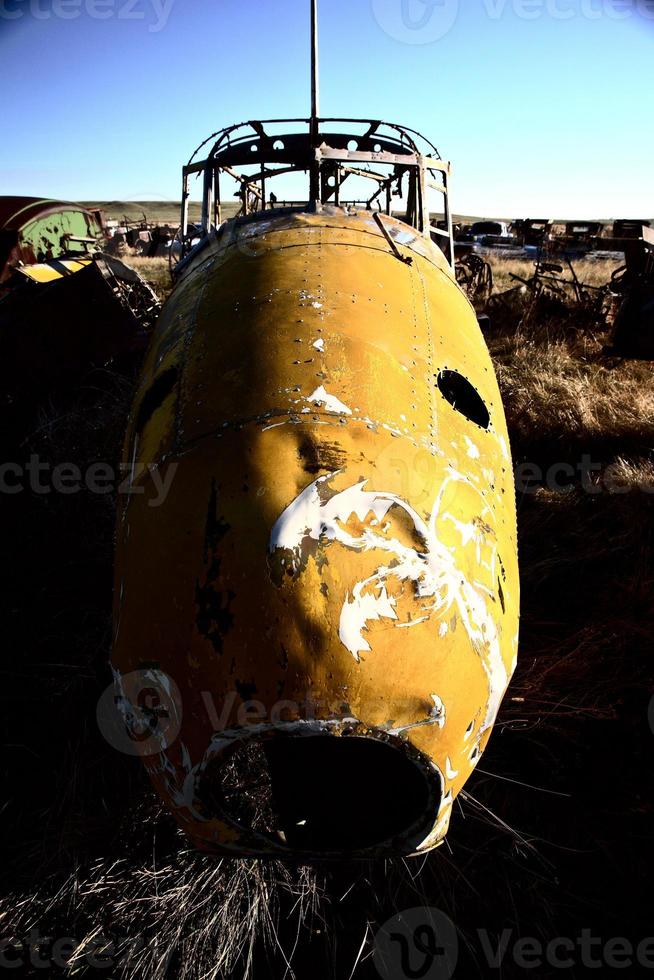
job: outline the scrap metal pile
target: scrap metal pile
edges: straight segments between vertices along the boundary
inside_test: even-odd
[[[105,222],[105,233],[107,240],[106,251],[113,255],[122,256],[136,255],[150,258],[157,257],[168,257],[177,229],[169,224],[150,221],[144,211],[140,219],[134,220],[125,215],[122,220],[111,219]]]
[[[473,253],[469,253],[462,256],[456,264],[456,277],[459,284],[466,292],[474,306],[487,304],[491,298],[494,285],[493,274],[491,265],[479,256]]]
[[[654,353],[654,233],[648,228],[642,228],[642,239],[636,240],[625,250],[626,264],[614,272],[609,287],[612,300],[609,318],[614,328],[613,341],[616,352],[635,357],[652,357]]]
[[[63,384],[86,370],[143,350],[161,307],[155,292],[132,268],[102,250],[105,234],[101,211],[90,211],[78,205],[60,201],[0,197],[0,331],[3,353],[0,381],[6,398],[11,402],[27,396],[37,387]]]
[[[654,358],[654,233],[644,224],[639,236],[612,240],[613,245],[619,245],[625,257],[625,264],[616,270],[605,284],[598,286],[582,282],[579,278],[570,255],[552,257],[541,250],[534,264],[533,274],[527,278],[510,271],[510,277],[517,285],[499,292],[494,291],[493,267],[481,255],[469,251],[459,257],[456,266],[457,280],[479,313],[492,323],[526,325],[553,319],[571,322],[582,330],[604,325],[613,329],[613,349],[615,353],[633,357]]]
[[[502,254],[506,257],[519,258],[534,258],[541,254],[572,257],[591,254],[596,256],[623,253],[630,242],[642,238],[642,227],[649,228],[652,222],[644,219],[619,219],[610,224],[599,221],[579,221],[557,222],[544,218],[531,218],[508,221],[492,220],[477,221],[471,224],[456,223],[455,228],[455,249],[458,256],[472,252],[484,256]]]
[[[489,313],[506,309],[507,303],[515,307],[516,298],[522,308],[521,320],[525,324],[548,316],[563,319],[574,318],[580,327],[589,327],[601,322],[604,315],[608,287],[597,287],[580,282],[570,258],[565,260],[565,264],[539,259],[535,263],[534,274],[527,279],[511,272],[511,277],[518,285],[504,293],[491,297]]]

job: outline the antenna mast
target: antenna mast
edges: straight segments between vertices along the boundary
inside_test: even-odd
[[[312,131],[312,135],[317,136],[319,109],[319,84],[318,73],[319,69],[318,60],[318,28],[317,5],[318,0],[311,0],[311,92],[312,106],[311,111]]]
[[[318,40],[318,0],[310,0],[311,7],[311,110],[310,131],[311,145],[316,150],[319,145],[319,127],[318,123],[319,115]],[[312,201],[318,201],[320,197],[319,176],[319,164],[316,160],[311,167],[311,183],[310,196]]]

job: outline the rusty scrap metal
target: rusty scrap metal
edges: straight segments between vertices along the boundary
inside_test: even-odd
[[[281,175],[313,173],[310,195],[316,210],[332,203],[341,207],[369,211],[374,203],[381,213],[391,217],[393,201],[401,187],[406,187],[406,211],[401,217],[427,238],[431,221],[428,190],[442,193],[445,230],[441,245],[451,265],[454,259],[452,225],[448,190],[449,164],[441,160],[435,147],[413,130],[378,120],[321,118],[322,129],[318,143],[313,132],[313,119],[248,121],[215,133],[198,148],[183,171],[182,208],[178,238],[183,256],[188,256],[198,242],[184,230],[189,228],[190,180],[199,176],[203,177],[202,241],[222,226],[221,177],[227,175],[239,182],[240,218],[280,209],[270,201],[266,186]],[[342,186],[350,187],[353,175],[368,177],[380,185],[377,193],[347,196],[341,193]],[[204,148],[209,148],[206,159],[196,159]],[[305,210],[306,204],[300,203],[295,209]],[[315,173],[320,175],[319,185],[315,185]]]
[[[603,232],[604,224],[598,221],[573,221],[565,223],[565,236],[557,244],[562,250],[579,254],[587,253],[594,249]]]
[[[524,291],[515,294],[521,297],[524,307],[523,322],[555,316],[564,318],[573,317],[580,326],[588,327],[602,321],[606,311],[607,286],[599,287],[582,283],[578,277],[571,260],[568,256],[565,260],[569,276],[565,275],[564,265],[540,258],[535,263],[534,275],[527,279],[511,272],[511,278],[525,287]]]
[[[631,239],[625,250],[626,264],[614,272],[609,287],[612,299],[610,319],[614,328],[613,341],[613,350],[619,354],[633,357],[654,358],[654,233],[646,226],[642,226],[639,239]]]
[[[637,236],[632,222],[615,222],[614,231],[626,237],[616,238],[597,237],[604,227],[598,222],[576,222],[567,224],[568,238],[561,237],[552,243],[552,248],[577,245],[581,251],[602,243],[607,251],[623,252],[626,262],[612,274],[609,282],[599,286],[581,282],[569,253],[561,261],[542,254],[535,263],[533,275],[524,277],[512,272],[509,277],[518,284],[497,294],[491,289],[488,295],[480,256],[468,253],[471,244],[457,243],[457,279],[476,305],[490,316],[491,323],[539,324],[549,320],[570,321],[583,330],[603,324],[613,330],[613,351],[623,356],[654,358],[654,233],[647,223],[639,227]]]
[[[645,220],[621,219],[613,223],[611,235],[599,237],[594,240],[594,247],[606,252],[625,253],[637,242],[641,241],[643,228],[649,229],[652,222]]]
[[[549,219],[517,219],[512,222],[511,227],[519,243],[524,247],[530,247],[545,248],[548,244],[552,229],[552,221]]]
[[[642,228],[651,228],[651,221],[643,219],[619,219],[614,222],[612,233],[614,239],[626,240],[640,240],[642,237]]]
[[[0,295],[0,337],[3,347],[0,371],[3,393],[11,401],[30,398],[36,388],[64,386],[90,368],[103,366],[116,358],[141,354],[160,310],[160,303],[151,287],[133,270],[113,256],[96,252],[77,260],[59,259],[17,267]]]
[[[459,284],[464,290],[475,307],[483,308],[488,302],[492,294],[494,285],[492,267],[480,256],[471,252],[462,256],[457,260],[456,269],[456,277]]]
[[[161,309],[161,303],[155,291],[143,277],[132,268],[113,256],[100,252],[93,255],[94,261],[121,306],[130,314],[139,333],[146,337],[154,327]]]
[[[99,247],[106,233],[103,212],[67,202],[27,197],[1,197],[0,202],[0,328],[3,345],[3,365],[9,387],[30,388],[25,379],[68,377],[82,365],[99,364],[118,353],[144,344],[144,338],[154,325],[160,306],[155,293],[139,275],[112,256],[100,252]]]
[[[0,284],[5,283],[18,266],[59,258],[83,255],[89,251],[89,247],[99,242],[104,235],[103,216],[101,210],[90,210],[74,203],[31,197],[18,197],[6,196],[0,198]]]

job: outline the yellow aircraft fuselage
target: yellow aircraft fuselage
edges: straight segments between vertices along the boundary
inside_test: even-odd
[[[133,470],[133,493],[123,500],[118,532],[113,666],[128,725],[145,705],[125,691],[130,675],[166,706],[170,737],[146,741],[143,758],[154,785],[190,838],[203,849],[234,854],[353,856],[423,852],[442,842],[454,803],[485,747],[516,661],[519,596],[514,490],[507,432],[498,386],[476,316],[441,250],[426,237],[392,217],[334,207],[229,222],[186,266],[161,316],[145,364],[126,441],[125,458]],[[265,784],[271,816],[256,818],[256,797]]]

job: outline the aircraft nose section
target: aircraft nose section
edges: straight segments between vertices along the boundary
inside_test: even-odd
[[[256,262],[221,238],[213,255],[178,284],[151,349],[126,452],[136,475],[144,466],[176,468],[164,500],[134,494],[120,515],[113,666],[123,672],[153,665],[174,677],[185,698],[179,739],[147,764],[153,783],[196,845],[215,852],[264,856],[409,854],[428,850],[444,840],[453,802],[482,755],[516,661],[518,588],[512,472],[499,392],[474,313],[432,253],[413,252],[412,264],[400,262],[372,218],[342,213],[272,219],[259,229]]]

